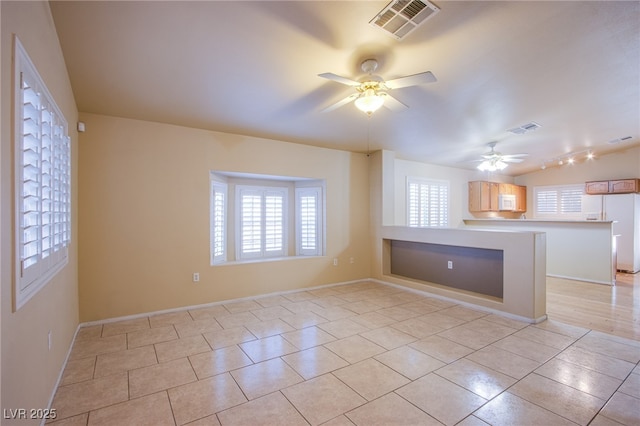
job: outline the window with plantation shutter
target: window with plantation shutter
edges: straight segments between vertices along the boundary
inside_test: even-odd
[[[257,187],[240,185],[236,187],[236,197],[238,217],[238,224],[240,231],[237,235],[237,247],[236,260],[242,260],[254,258],[286,256],[286,207],[287,190],[283,188]]]
[[[288,258],[296,256],[323,256],[325,248],[325,217],[324,200],[325,184],[324,180],[247,173],[212,171],[210,175],[210,248],[211,265],[220,265],[241,262],[255,262],[264,259],[271,261],[278,258]]]
[[[582,206],[582,197],[584,194],[584,184],[579,184],[575,185],[562,185],[534,187],[534,208],[535,216],[541,218],[575,218],[581,216]]]
[[[297,255],[321,255],[323,246],[322,235],[323,224],[322,223],[322,188],[317,187],[301,188],[296,188],[296,214],[297,212],[296,229]]]
[[[226,260],[226,225],[227,185],[219,182],[212,182],[211,187],[212,192],[211,197],[211,246],[211,264],[221,263]]]
[[[535,209],[536,215],[555,214],[558,212],[558,191],[554,190],[546,189],[548,190],[541,189],[534,190],[535,195],[534,196],[536,204],[536,208]]]
[[[560,210],[561,214],[566,215],[573,215],[581,213],[582,208],[581,204],[582,197],[584,194],[583,189],[584,185],[581,185],[577,188],[564,188],[560,190]]]
[[[444,181],[429,180],[411,177],[407,179],[407,222],[409,227],[448,227],[449,182]]]
[[[71,160],[70,139],[67,133],[67,123],[19,41],[15,38],[15,103],[16,219],[16,257],[15,304],[18,309],[52,278],[67,262],[67,248],[71,238]]]

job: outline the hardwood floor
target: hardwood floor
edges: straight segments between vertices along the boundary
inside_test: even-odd
[[[632,274],[618,273],[616,278],[618,283],[614,286],[610,286],[550,277],[547,278],[547,308],[548,318],[566,323],[604,332],[615,335],[640,341],[640,273]]]

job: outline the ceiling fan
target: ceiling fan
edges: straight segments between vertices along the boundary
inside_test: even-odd
[[[490,150],[488,153],[481,155],[482,159],[478,160],[481,163],[476,167],[482,171],[493,171],[505,169],[508,165],[507,163],[519,163],[523,161],[522,157],[529,156],[525,153],[519,154],[504,155],[499,152],[495,151],[496,141],[488,143]]]
[[[318,74],[321,77],[356,88],[356,93],[352,94],[323,110],[325,112],[333,110],[354,101],[357,108],[369,115],[370,115],[383,105],[392,110],[401,110],[408,107],[387,93],[390,90],[434,82],[438,79],[429,71],[386,81],[379,76],[373,74],[378,67],[378,62],[374,59],[367,59],[361,63],[361,69],[368,75],[359,81],[354,80],[331,73]]]

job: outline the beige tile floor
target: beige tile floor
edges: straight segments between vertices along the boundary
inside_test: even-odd
[[[59,415],[53,424],[62,425],[383,425],[587,425],[640,425],[640,342],[550,320],[533,325],[372,282],[364,282],[249,300],[80,328],[52,406]]]

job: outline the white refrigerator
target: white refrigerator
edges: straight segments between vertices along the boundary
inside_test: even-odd
[[[640,194],[633,193],[631,194],[608,194],[602,196],[602,214],[604,220],[613,220],[613,235],[620,235],[617,239],[617,269],[623,271],[634,273],[640,271]]]

